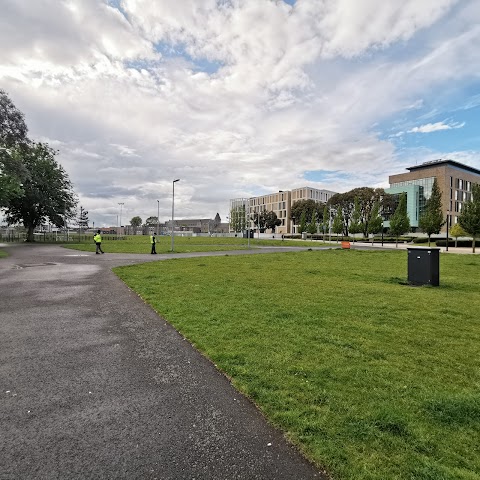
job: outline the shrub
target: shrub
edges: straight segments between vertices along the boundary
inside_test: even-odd
[[[472,247],[472,240],[458,240],[457,243],[457,247]],[[441,247],[446,246],[446,240],[444,239],[439,239],[435,242],[437,246]],[[455,241],[450,239],[449,242],[449,247],[454,247],[455,245]],[[475,246],[480,247],[480,240],[476,240],[475,245]]]

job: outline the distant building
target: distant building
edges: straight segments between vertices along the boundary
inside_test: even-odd
[[[442,206],[445,220],[448,216],[449,227],[456,224],[465,202],[471,199],[472,184],[480,184],[480,170],[449,159],[444,160],[440,159],[423,163],[406,169],[410,172],[389,176],[390,188],[385,189],[385,193],[398,194],[403,192],[407,193],[407,210],[412,228],[418,227],[420,217],[424,211],[426,203],[431,195],[434,179],[437,178],[437,182],[442,195]],[[442,229],[446,231],[446,225]]]
[[[300,200],[306,200],[311,199],[317,202],[325,203],[337,192],[309,187],[304,187],[291,190],[280,191],[276,193],[268,194],[247,199],[234,199],[230,201],[230,225],[232,231],[240,231],[245,229],[245,221],[243,221],[243,227],[239,228],[242,223],[238,221],[238,217],[245,216],[246,219],[251,219],[253,215],[267,211],[273,211],[281,221],[281,225],[277,226],[275,232],[281,234],[285,234],[296,233],[297,227],[291,218],[291,209],[294,203]]]
[[[207,233],[211,234],[216,233],[223,233],[228,232],[227,224],[221,223],[216,224],[214,219],[175,219],[174,221],[175,231],[187,231],[195,233]],[[168,232],[171,232],[171,220],[165,223],[167,233]]]

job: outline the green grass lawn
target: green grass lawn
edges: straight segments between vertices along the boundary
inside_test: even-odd
[[[329,250],[235,257],[231,256],[171,260],[115,269],[116,273],[231,378],[234,385],[253,400],[272,423],[285,431],[288,438],[311,459],[337,479],[431,479],[480,479],[480,258],[466,255],[441,255],[440,287],[411,287],[404,284],[407,274],[407,251],[355,251]]]
[[[4,252],[6,251],[0,249],[0,258],[4,258],[8,256],[7,252]]]
[[[248,248],[248,239],[237,237],[186,237],[176,236],[174,242],[174,249],[175,253],[236,250]],[[106,235],[102,235],[102,249],[109,253],[141,253],[150,254],[151,245],[149,236],[127,236],[120,240],[111,239]],[[306,240],[276,240],[250,239],[250,244],[251,248],[257,248],[261,246],[301,246],[306,247],[327,245],[322,242]],[[171,253],[171,236],[158,236],[156,250],[158,254]],[[66,244],[65,247],[83,251],[95,251],[95,244],[92,242],[75,244]]]

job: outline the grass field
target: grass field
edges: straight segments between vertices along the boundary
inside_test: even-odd
[[[480,479],[480,258],[464,255],[441,255],[440,287],[411,287],[404,284],[407,274],[407,253],[394,251],[375,252],[330,250],[247,256],[180,259],[119,268],[114,271],[232,379],[232,383],[255,402],[271,422],[285,431],[288,438],[335,479],[456,479]]]
[[[205,251],[220,251],[246,249],[248,248],[248,239],[237,237],[186,237],[176,236],[174,242],[174,249],[175,253],[183,253]],[[123,239],[115,240],[111,240],[105,234],[102,238],[102,249],[110,253],[141,253],[150,254],[151,245],[149,236],[127,236]],[[278,240],[250,239],[250,244],[251,248],[257,248],[260,246],[321,246],[326,245],[322,242],[305,240]],[[158,254],[171,253],[171,236],[158,236],[156,250]],[[95,251],[95,244],[93,242],[74,244],[67,244],[66,247],[78,250],[87,251]]]
[[[4,252],[6,251],[0,249],[0,258],[4,258],[8,256],[7,252]]]

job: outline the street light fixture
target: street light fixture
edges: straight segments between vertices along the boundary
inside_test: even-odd
[[[174,203],[175,187],[175,183],[179,181],[181,179],[174,179],[172,183],[172,216],[171,235],[171,250],[173,253],[174,249]]]

